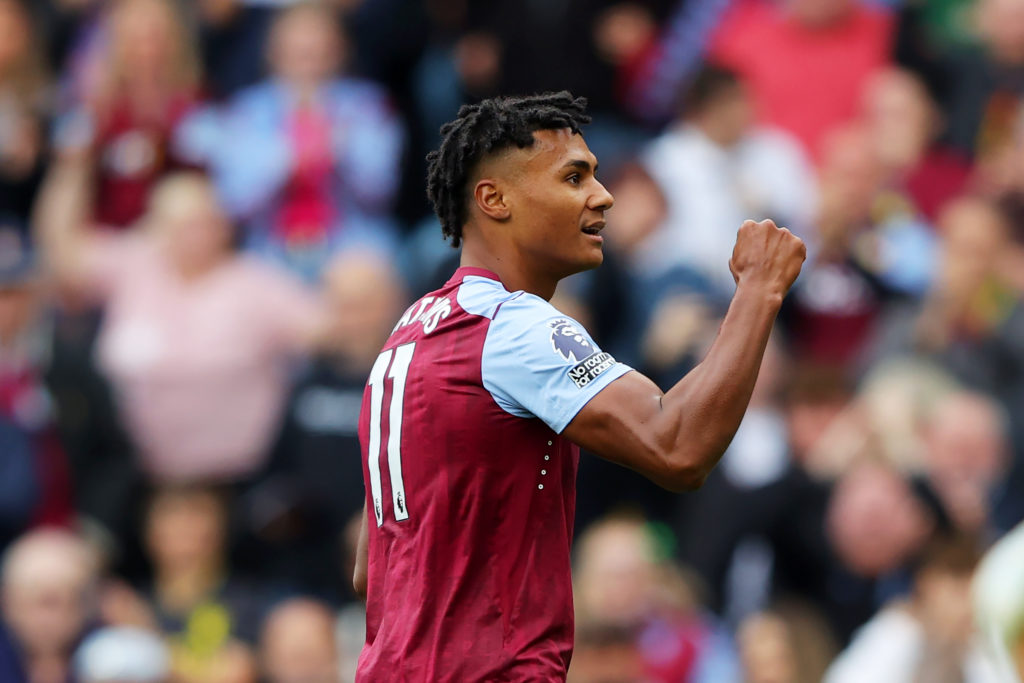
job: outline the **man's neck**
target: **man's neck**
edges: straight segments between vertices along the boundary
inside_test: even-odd
[[[515,251],[505,250],[507,256],[502,256],[473,241],[464,241],[460,266],[486,269],[496,274],[506,289],[510,291],[522,290],[536,295],[548,301],[553,297],[560,278],[540,274],[528,267]]]

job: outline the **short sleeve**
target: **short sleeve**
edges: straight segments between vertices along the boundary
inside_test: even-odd
[[[632,369],[599,349],[585,329],[573,319],[563,315],[541,298],[525,293],[501,303],[490,324],[484,345],[481,366],[483,384],[503,410],[519,417],[538,417],[557,433],[561,433],[581,409],[607,385]]]

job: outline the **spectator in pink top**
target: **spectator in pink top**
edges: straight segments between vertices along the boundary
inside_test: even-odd
[[[51,266],[61,285],[95,297],[106,307],[97,347],[98,362],[112,384],[127,428],[135,444],[143,470],[156,481],[231,481],[250,476],[264,465],[269,441],[274,435],[288,386],[288,358],[312,346],[320,333],[320,309],[317,300],[291,277],[233,250],[233,232],[207,181],[199,175],[170,176],[155,191],[139,229],[125,236],[86,230],[88,173],[86,166],[65,165],[46,187],[36,228]]]
[[[831,129],[853,117],[857,112],[861,91],[867,79],[874,71],[888,63],[892,31],[892,19],[884,10],[852,0],[782,0],[775,2],[760,0],[741,0],[724,18],[711,43],[710,54],[714,61],[736,69],[750,85],[763,122],[786,130],[802,141],[813,158],[819,158],[824,137]]]

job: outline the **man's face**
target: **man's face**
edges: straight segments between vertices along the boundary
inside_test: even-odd
[[[524,150],[513,149],[501,164],[506,181],[503,186],[511,211],[509,220],[504,227],[508,229],[514,245],[526,262],[537,264],[539,268],[559,278],[599,266],[603,260],[603,237],[596,233],[604,226],[604,212],[613,205],[613,197],[596,178],[597,159],[590,151],[581,135],[571,133],[570,129],[536,131],[534,145]]]

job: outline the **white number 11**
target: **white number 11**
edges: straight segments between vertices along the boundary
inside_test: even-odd
[[[388,463],[395,517],[399,521],[409,518],[402,470],[401,453],[401,439],[405,385],[415,346],[414,342],[381,352],[371,370],[368,383],[371,389],[371,395],[368,454],[368,464],[371,492],[374,504],[374,511],[378,528],[383,522],[382,495],[380,464],[381,425],[385,375],[394,381],[388,418],[390,428],[387,447]]]

